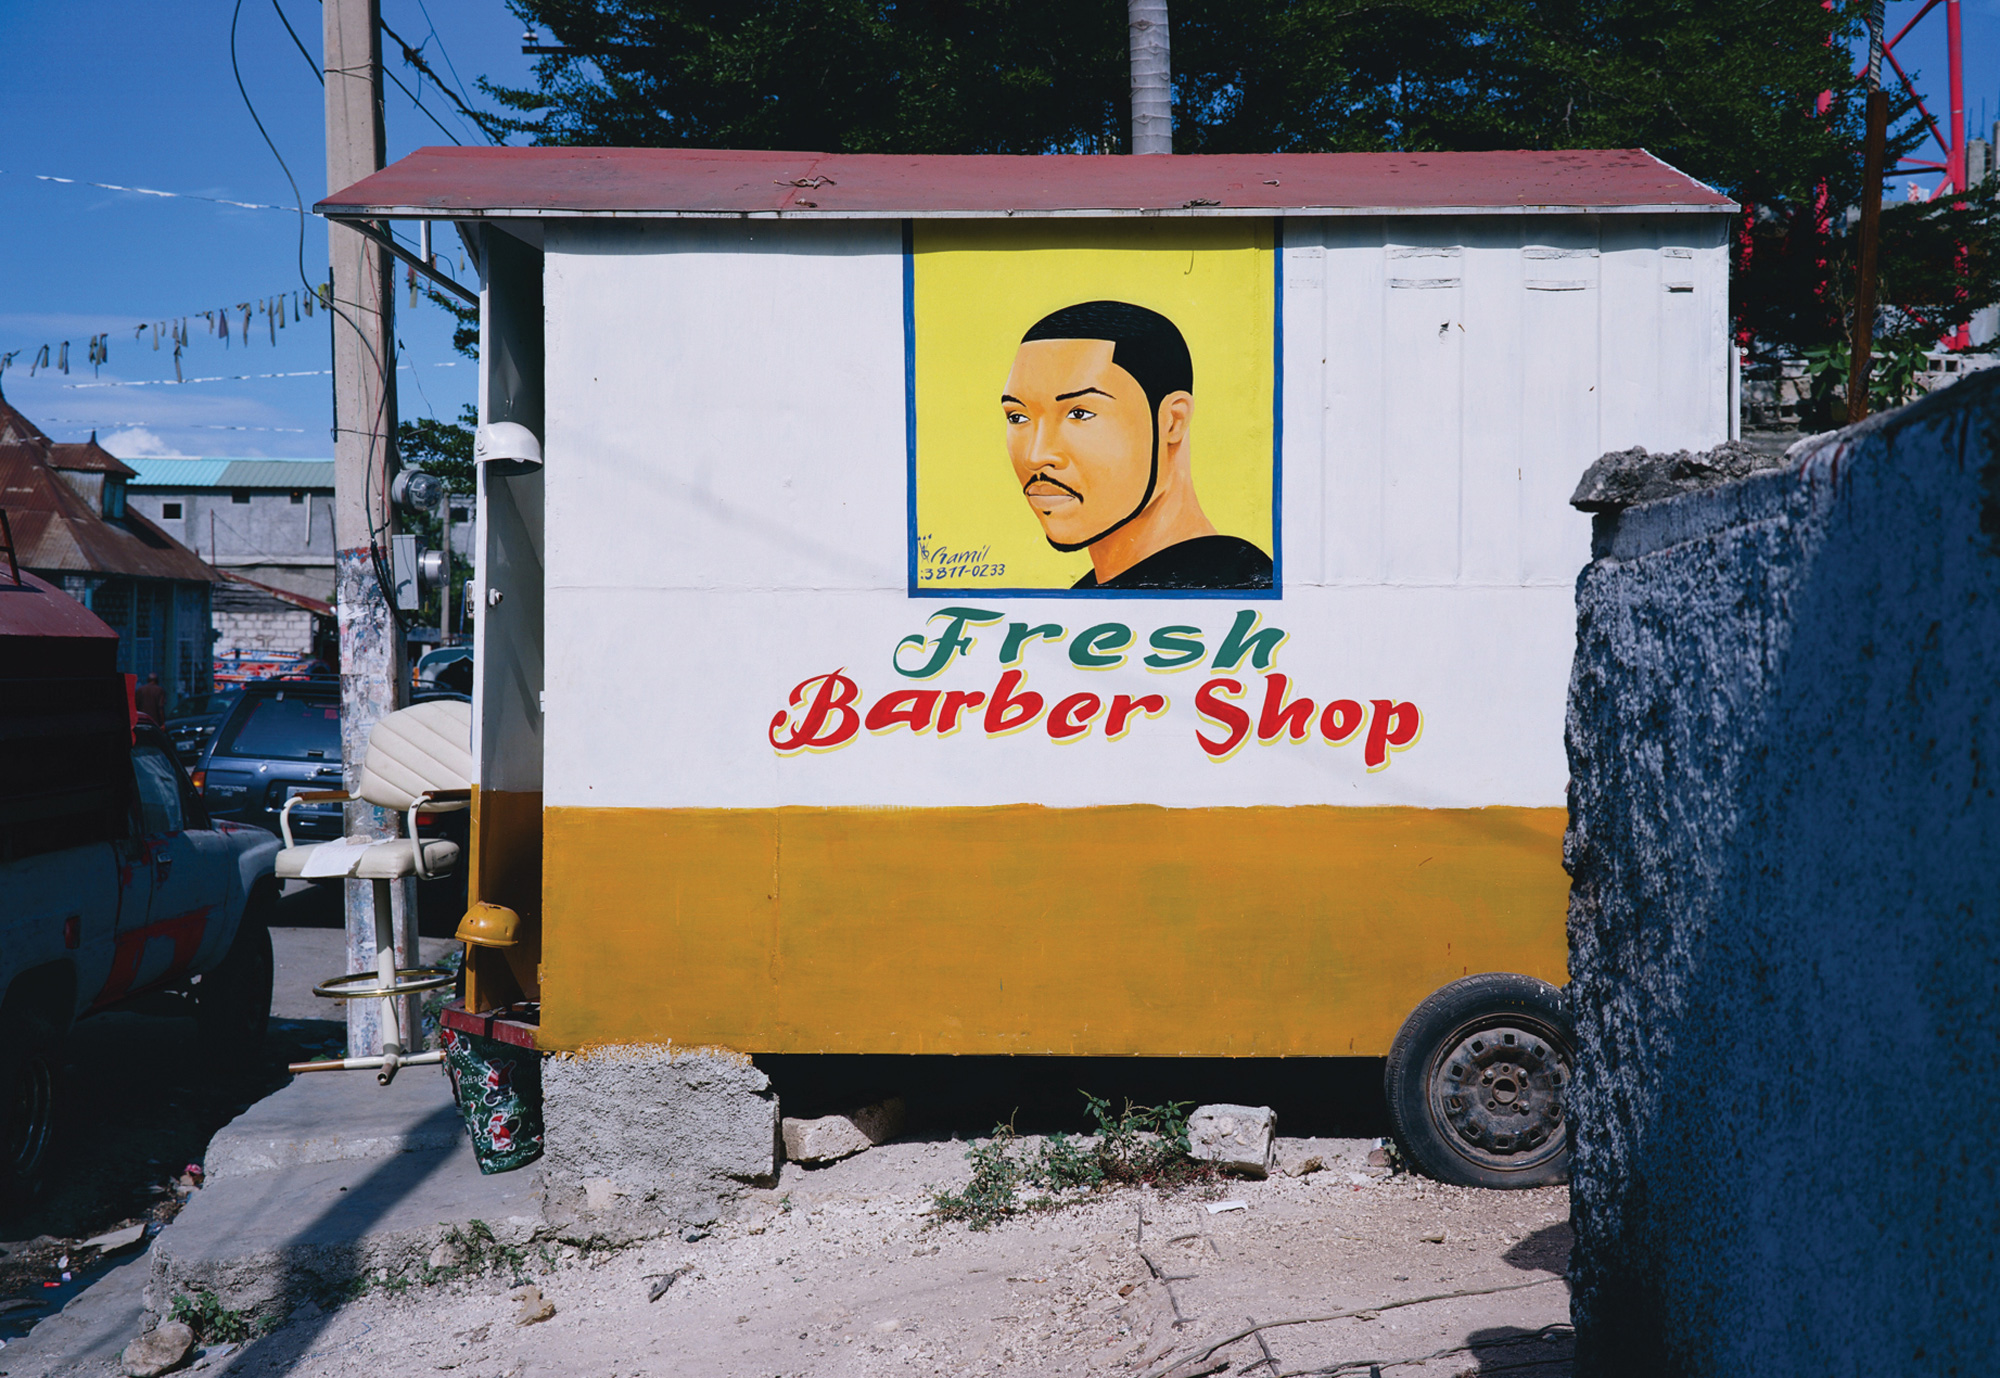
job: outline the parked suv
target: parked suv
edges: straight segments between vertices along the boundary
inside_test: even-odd
[[[335,791],[343,788],[339,680],[333,676],[295,676],[245,683],[241,696],[217,730],[195,778],[210,815],[279,831],[279,813],[291,795],[312,791]],[[343,820],[339,803],[301,803],[291,811],[291,828],[294,841],[319,841],[342,836]]]
[[[209,742],[241,695],[240,689],[224,689],[184,700],[177,711],[169,716],[163,726],[182,764],[190,769],[196,767]]]

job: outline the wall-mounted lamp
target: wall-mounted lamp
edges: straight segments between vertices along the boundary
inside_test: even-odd
[[[528,472],[543,464],[541,443],[527,427],[514,422],[493,422],[479,427],[475,433],[474,454],[476,462],[495,466],[495,471],[502,474],[518,474]]]

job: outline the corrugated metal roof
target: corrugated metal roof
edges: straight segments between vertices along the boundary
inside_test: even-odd
[[[323,489],[331,493],[335,486],[335,466],[333,461],[236,460],[229,463],[222,477],[221,486],[233,488],[302,489]]]
[[[233,571],[219,571],[229,587],[252,593],[263,598],[302,609],[318,616],[331,618],[335,616],[335,608],[331,603],[253,580]]]
[[[20,571],[21,588],[15,586],[9,572],[0,567],[0,652],[24,657],[37,651],[37,641],[116,641],[117,632],[69,595],[24,569]],[[11,673],[19,673],[22,666],[15,666]]]
[[[200,459],[143,457],[127,461],[136,472],[136,477],[128,483],[128,489],[159,487],[176,489],[219,486],[221,475],[232,461],[223,459]]]
[[[579,147],[429,147],[321,201],[315,210],[333,217],[393,218],[559,216],[841,218],[1178,215],[1296,215],[1730,212],[1736,203],[1642,150],[1131,156],[916,156]]]
[[[130,477],[136,472],[125,463],[99,446],[93,433],[92,438],[87,442],[52,443],[48,446],[47,461],[53,468],[74,472],[96,472]]]
[[[334,490],[335,482],[333,460],[182,458],[143,458],[129,461],[139,475],[128,483],[129,488],[174,491],[208,488],[221,489]]]
[[[111,522],[72,490],[46,462],[42,443],[0,443],[0,503],[8,512],[20,564],[40,571],[113,573],[145,578],[214,582],[221,577],[193,553],[149,521],[130,510],[122,521]]]
[[[48,437],[26,417],[0,396],[0,443],[23,441],[47,441]]]

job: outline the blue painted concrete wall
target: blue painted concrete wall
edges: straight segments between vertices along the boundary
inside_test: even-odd
[[[2000,1304],[2000,798],[2000,369],[1815,444],[1785,469],[1597,518],[1597,557],[1578,580],[1579,641],[1571,688],[1571,964],[1581,1063],[1575,1086],[1574,1283],[1579,1375],[1970,1374],[1989,1370]]]

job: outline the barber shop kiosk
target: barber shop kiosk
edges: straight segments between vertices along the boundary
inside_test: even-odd
[[[1460,1180],[1537,1183],[1568,1151],[1558,1094],[1567,1077],[1564,703],[1589,521],[1566,502],[1586,466],[1609,449],[1703,449],[1731,438],[1735,404],[1726,326],[1728,199],[1642,151],[1149,157],[905,157],[583,148],[426,148],[324,201],[321,213],[368,229],[419,220],[462,234],[481,298],[479,535],[466,1018],[548,1054],[642,1044],[795,1053],[1391,1057],[1392,1110]],[[1504,1117],[1456,1094],[1467,1065],[1520,1086]]]

